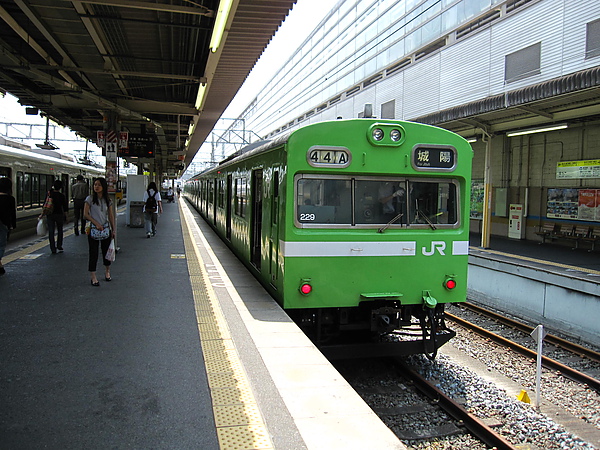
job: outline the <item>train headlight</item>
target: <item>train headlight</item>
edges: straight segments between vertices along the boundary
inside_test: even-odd
[[[311,279],[301,279],[300,282],[299,290],[301,294],[305,295],[309,295],[312,291],[313,289],[311,283]]]
[[[383,130],[379,128],[375,128],[372,132],[373,139],[376,141],[380,141],[383,140],[384,136],[384,134]]]
[[[390,123],[378,122],[373,124],[369,127],[366,138],[373,145],[378,147],[382,146],[385,147],[398,147],[403,144],[406,138],[406,133],[402,125],[395,123]]]
[[[456,281],[454,279],[450,278],[449,278],[444,281],[444,287],[449,290],[453,290],[457,285]]]

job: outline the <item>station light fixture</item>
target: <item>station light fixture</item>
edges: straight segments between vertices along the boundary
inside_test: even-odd
[[[229,15],[233,2],[233,0],[222,0],[219,2],[219,6],[209,46],[212,52],[216,52],[221,43],[225,30]]]
[[[542,127],[533,128],[511,131],[506,133],[506,137],[511,137],[524,135],[544,132],[565,129],[568,127],[568,123],[562,123],[560,124],[550,125]]]
[[[197,97],[195,104],[195,109],[200,110],[203,104],[205,95],[207,90],[207,85],[208,84],[204,83],[199,84],[199,85]]]

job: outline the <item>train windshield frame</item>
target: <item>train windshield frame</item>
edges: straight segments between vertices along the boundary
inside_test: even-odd
[[[296,174],[294,181],[294,190],[295,226],[299,228],[339,228],[343,229],[372,228],[430,228],[434,229],[441,228],[451,229],[460,227],[460,196],[459,181],[454,178],[430,177],[425,178],[378,176],[352,176],[309,174]]]

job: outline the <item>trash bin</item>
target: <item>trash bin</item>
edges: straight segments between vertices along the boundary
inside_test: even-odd
[[[144,215],[143,211],[144,201],[131,201],[129,204],[129,227],[144,227],[145,222],[144,221]]]

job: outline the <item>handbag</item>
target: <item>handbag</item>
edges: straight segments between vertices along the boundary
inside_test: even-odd
[[[110,227],[108,223],[104,224],[103,228],[104,229],[100,230],[92,223],[90,231],[90,237],[95,240],[104,240],[109,238],[110,234]]]
[[[43,206],[42,213],[44,215],[49,215],[53,214],[53,202],[52,198],[48,192]]]

